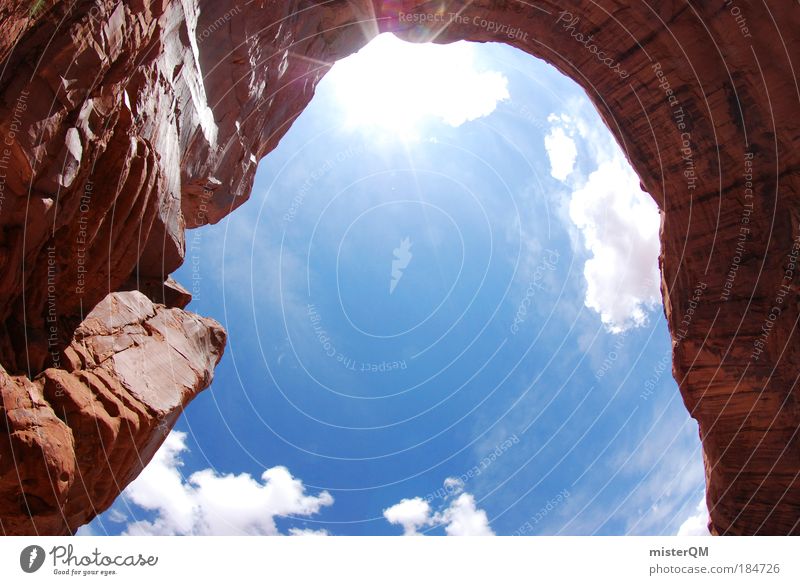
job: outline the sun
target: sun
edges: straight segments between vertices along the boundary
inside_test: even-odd
[[[444,123],[454,127],[489,114],[495,109],[498,102],[509,97],[506,76],[478,63],[472,45],[466,42],[459,42],[447,45],[409,43],[385,32],[377,37],[357,53],[337,62],[322,81],[333,85],[345,126],[390,134],[405,140],[419,138],[424,127],[431,122]]]

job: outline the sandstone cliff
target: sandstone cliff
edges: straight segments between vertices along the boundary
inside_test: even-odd
[[[183,408],[195,394],[209,384],[225,343],[225,332],[217,322],[153,303],[138,291],[107,294],[75,331],[72,343],[63,351],[64,362],[57,368],[47,368],[33,380],[0,370],[4,430],[8,437],[0,461],[0,525],[5,533],[46,534],[70,532],[110,505],[123,487],[133,480],[158,449]]]
[[[184,258],[184,230],[217,221],[247,200],[258,160],[272,149],[310,99],[328,64],[360,47],[379,31],[395,31],[408,40],[447,42],[459,39],[506,42],[550,62],[584,87],[662,211],[662,293],[675,349],[673,370],[689,413],[699,421],[706,465],[711,529],[720,534],[783,534],[800,532],[800,393],[795,364],[800,363],[797,249],[800,236],[799,93],[796,68],[800,55],[800,12],[791,2],[659,2],[656,9],[646,3],[479,0],[472,2],[350,0],[233,3],[225,0],[29,2],[1,0],[0,11],[0,267],[0,353],[3,405],[0,417],[10,441],[0,443],[0,532],[67,533],[103,510],[147,462],[182,406],[207,385],[225,341],[219,325],[182,311],[187,296],[171,284],[160,286]]]

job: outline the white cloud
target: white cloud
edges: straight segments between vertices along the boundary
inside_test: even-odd
[[[347,122],[352,125],[383,128],[398,133],[412,132],[418,123],[428,117],[437,118],[454,127],[491,114],[499,101],[509,98],[506,79],[501,73],[480,68],[475,59],[474,48],[467,42],[458,42],[446,45],[409,43],[387,33],[378,36],[357,53],[337,62],[322,81],[334,84],[340,101],[346,111]]]
[[[109,510],[108,517],[111,522],[119,523],[123,523],[127,521],[127,516],[123,513],[116,509]]]
[[[384,510],[383,514],[387,521],[393,524],[398,524],[402,526],[404,531],[404,535],[409,536],[417,535],[419,528],[433,524],[430,505],[426,501],[419,497],[410,499],[403,499],[398,503]]]
[[[570,219],[581,233],[585,247],[591,254],[583,269],[587,285],[585,304],[599,314],[603,323],[609,331],[617,333],[646,324],[648,311],[660,304],[660,278],[658,268],[660,216],[656,204],[648,194],[641,190],[638,178],[617,144],[605,128],[599,128],[580,118],[552,115],[547,118],[553,126],[545,139],[553,177],[567,181],[572,190],[568,208]],[[591,154],[595,169],[586,177],[575,171],[574,142],[570,136],[580,138],[585,151]]]
[[[464,482],[459,478],[449,477],[444,480],[443,485],[447,493],[452,494],[458,494],[462,492],[464,487]]]
[[[328,531],[324,529],[317,530],[309,529],[289,528],[289,535],[294,536],[328,536],[330,535]]]
[[[406,536],[418,535],[421,528],[438,524],[443,525],[446,534],[450,536],[490,536],[495,534],[490,527],[486,511],[477,508],[474,496],[463,491],[463,482],[456,478],[445,478],[444,485],[450,494],[458,496],[440,511],[434,512],[428,502],[419,497],[402,500],[398,503],[384,510],[383,515],[389,523],[401,525]]]
[[[678,529],[677,536],[711,536],[707,524],[709,515],[705,498],[703,496],[696,509],[696,514],[691,516],[684,521]]]
[[[125,500],[147,510],[157,512],[154,521],[140,520],[129,523],[125,533],[131,535],[163,535],[186,534],[206,535],[241,534],[276,535],[278,530],[275,524],[275,517],[306,516],[318,513],[322,507],[331,505],[334,499],[326,490],[315,496],[307,495],[301,481],[293,477],[285,467],[278,466],[264,470],[260,481],[247,474],[220,474],[212,469],[204,469],[184,478],[179,469],[182,465],[180,454],[187,450],[184,433],[173,431],[148,465],[136,480],[129,485],[123,493]]]
[[[660,302],[658,265],[660,216],[657,207],[650,197],[639,188],[638,178],[621,156],[608,161],[602,162],[582,187],[573,192],[569,208],[571,219],[582,232],[585,244],[592,256],[585,264],[584,273],[587,283],[585,304],[600,314],[602,322],[613,332],[621,332],[631,327],[645,325],[648,311]]]
[[[474,497],[468,493],[461,493],[440,516],[439,521],[445,524],[445,532],[451,536],[491,536],[495,533],[490,528],[488,519],[485,511],[477,508]]]
[[[565,181],[569,175],[573,172],[577,155],[577,149],[574,141],[566,134],[565,129],[559,126],[553,126],[548,134],[544,137],[544,142],[551,168],[551,175],[555,178],[561,181]]]

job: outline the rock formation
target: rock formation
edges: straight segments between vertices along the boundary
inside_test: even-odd
[[[154,304],[139,291],[108,294],[75,330],[72,343],[63,350],[60,368],[49,367],[32,381],[24,375],[13,376],[0,369],[4,430],[10,441],[4,445],[0,462],[0,491],[3,495],[0,523],[4,532],[58,534],[73,530],[110,505],[123,487],[133,480],[157,450],[183,408],[195,394],[209,384],[225,343],[225,332],[216,321]]]
[[[80,0],[75,2],[0,0],[0,354],[3,403],[0,418],[9,440],[0,443],[0,533],[68,533],[103,510],[147,462],[184,404],[208,385],[225,339],[218,324],[182,311],[189,297],[167,278],[184,260],[184,229],[214,223],[247,200],[258,161],[272,149],[307,103],[329,64],[359,48],[380,31],[393,31],[407,40],[448,42],[460,39],[505,42],[549,62],[584,87],[662,212],[662,294],[673,342],[673,372],[689,412],[699,423],[706,467],[710,528],[718,534],[800,534],[800,391],[797,387],[800,223],[799,109],[800,13],[792,3],[716,0],[700,3],[670,2],[477,0],[473,2],[401,0],[259,1],[239,5],[225,0],[142,1]]]

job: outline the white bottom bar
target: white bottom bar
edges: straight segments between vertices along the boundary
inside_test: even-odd
[[[755,583],[759,584],[800,583],[797,559],[800,539],[787,537],[675,538],[633,537],[491,537],[460,538],[446,537],[151,537],[93,537],[71,538],[37,537],[8,537],[0,539],[0,573],[4,583],[82,582],[86,579],[118,584],[167,583],[206,583],[214,579],[256,579],[261,583],[403,584],[430,583],[559,583],[581,579],[588,583]],[[41,564],[37,571],[27,574],[23,568]],[[40,547],[34,554],[30,547]]]

